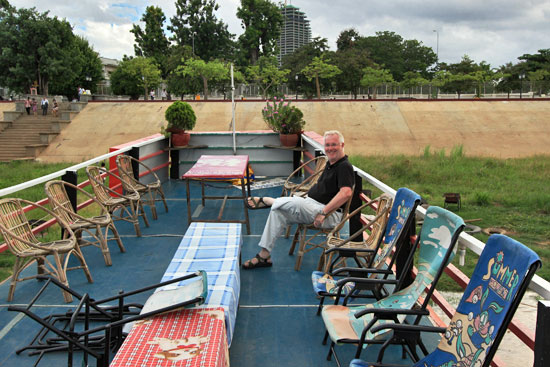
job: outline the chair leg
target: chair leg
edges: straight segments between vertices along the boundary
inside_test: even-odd
[[[59,255],[56,251],[53,255],[55,261],[56,273],[58,279],[60,283],[61,283],[67,287],[69,287],[69,285],[66,274],[66,270],[63,266]],[[71,303],[73,299],[71,294],[67,292],[63,291],[63,296],[66,303]],[[69,253],[64,256],[68,257]],[[75,248],[79,247],[77,245]]]
[[[116,241],[120,250],[122,253],[126,252],[125,248],[122,242],[119,234],[113,222],[111,222],[106,228],[105,237],[108,241],[108,231],[110,228],[113,236],[113,237]]]
[[[326,345],[328,340],[329,335],[328,331],[326,331],[322,342],[323,345]]]
[[[155,198],[152,192],[149,190],[148,194],[148,198],[147,202],[151,209],[153,219],[157,221],[158,217],[156,209]]]
[[[293,255],[295,250],[296,244],[299,240],[301,226],[299,224],[298,226],[295,233],[293,237],[293,242],[292,240],[291,246],[289,250],[289,255]],[[290,229],[290,227],[287,227],[287,229]]]
[[[145,212],[143,206],[143,204],[141,200],[139,200],[136,207],[136,212],[138,216],[142,216],[146,227],[149,227],[149,223]],[[137,215],[136,218],[137,220]]]
[[[11,278],[7,301],[10,302],[13,300],[15,290],[18,277],[22,267],[21,266],[22,259],[18,257],[16,257],[14,265],[12,279]]]
[[[307,227],[304,226],[302,231],[300,235],[300,240],[297,257],[296,259],[295,270],[299,272],[302,263],[306,242]]]
[[[75,255],[78,259],[84,272],[88,282],[93,284],[93,279],[90,272],[86,262],[79,246],[77,245],[76,245],[74,250],[73,250]]]
[[[102,254],[104,258],[105,263],[107,266],[111,266],[112,262],[106,238],[108,238],[107,237],[103,235],[100,225],[96,225],[96,236],[99,243],[99,246],[102,252]]]
[[[322,296],[321,295],[319,305],[317,311],[317,315],[318,317],[321,313],[323,306],[325,298],[326,297]]]
[[[164,193],[162,189],[162,188],[159,187],[159,189],[157,189],[158,194],[160,195],[164,205],[166,213],[167,211],[168,213],[168,208]]]
[[[285,234],[285,238],[289,238],[290,233],[291,229],[291,225],[289,225],[286,227]]]

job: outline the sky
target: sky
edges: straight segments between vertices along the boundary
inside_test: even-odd
[[[407,39],[415,39],[437,52],[441,62],[458,63],[465,54],[478,63],[484,61],[496,68],[509,62],[518,63],[517,58],[524,54],[535,54],[541,49],[550,48],[550,0],[389,0],[385,1],[363,0],[288,0],[287,3],[300,8],[311,22],[312,36],[327,38],[331,50],[336,50],[336,40],[340,32],[353,27],[361,36],[371,36],[380,31],[392,31]],[[40,12],[49,10],[51,15],[66,19],[73,25],[75,33],[84,36],[102,57],[121,59],[123,55],[133,55],[134,36],[130,31],[133,24],[138,24],[147,6],[153,5],[158,6],[164,11],[168,21],[176,12],[173,0],[8,0],[14,7],[36,7]],[[220,7],[216,15],[227,24],[229,31],[238,37],[243,31],[236,12],[241,0],[216,0]]]

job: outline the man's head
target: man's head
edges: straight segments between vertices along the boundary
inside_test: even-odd
[[[344,149],[344,137],[338,130],[333,130],[325,132],[324,137],[325,153],[331,165],[340,159],[345,156]]]

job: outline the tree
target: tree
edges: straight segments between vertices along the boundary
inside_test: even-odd
[[[245,32],[239,37],[238,42],[241,54],[246,55],[245,57],[249,64],[255,65],[260,56],[271,56],[275,55],[276,43],[279,38],[283,19],[281,12],[278,6],[268,0],[241,0],[241,5],[237,11],[237,17],[241,20],[241,24]]]
[[[169,42],[164,32],[163,27],[166,18],[161,8],[154,6],[148,6],[145,11],[141,19],[145,24],[144,30],[138,25],[134,24],[131,31],[135,37],[134,51],[136,56],[153,57],[161,68],[163,79],[167,76],[166,60],[168,55],[169,47]]]
[[[130,95],[131,99],[136,100],[142,94],[144,94],[144,100],[148,98],[148,89],[158,87],[161,81],[161,73],[153,58],[138,57],[123,60],[112,74],[110,79],[113,93],[117,94]]]
[[[401,81],[401,86],[404,88],[409,90],[409,96],[411,96],[411,89],[416,87],[425,85],[429,83],[429,81],[424,78],[418,73],[417,73],[409,71],[405,73],[402,83]]]
[[[338,51],[345,51],[352,48],[355,48],[357,41],[361,38],[358,32],[354,28],[350,28],[341,32],[336,42]]]
[[[182,100],[185,94],[192,94],[194,95],[202,91],[202,82],[201,78],[197,76],[193,77],[189,76],[185,76],[177,72],[177,68],[184,63],[184,61],[193,57],[191,46],[187,46],[173,45],[170,49],[169,55],[167,59],[167,68],[168,72],[167,81],[167,88],[170,94],[179,95]]]
[[[201,77],[203,84],[204,99],[208,101],[208,81],[217,81],[223,78],[227,71],[225,66],[222,62],[217,60],[206,62],[200,59],[189,59],[185,61],[184,65],[180,65],[177,69],[177,73],[178,73],[184,76],[197,77]]]
[[[528,73],[528,78],[530,81],[532,85],[532,89],[534,90],[538,90],[538,94],[540,95],[542,94],[544,89],[546,89],[548,89],[548,85],[544,88],[544,85],[543,80],[549,77],[550,77],[550,72],[547,70],[542,69],[538,69],[538,70],[531,72]]]
[[[517,69],[517,65],[513,65],[511,62],[504,65],[499,68],[499,72],[502,76],[494,88],[498,91],[505,92],[508,94],[508,98],[510,98],[510,93],[515,89],[520,89],[519,79]]]
[[[61,81],[75,77],[72,62],[75,38],[70,25],[67,21],[49,17],[48,12],[38,13],[35,8],[29,9],[22,9],[3,11],[0,15],[0,72],[0,84],[20,93],[27,93],[32,85],[37,82],[41,94],[49,95],[49,84],[52,80]]]
[[[339,91],[351,93],[356,100],[361,85],[361,81],[363,74],[362,70],[371,64],[368,54],[366,50],[354,47],[339,49],[334,55],[333,60],[342,72],[336,80],[336,86]]]
[[[483,62],[479,65],[474,62],[468,55],[464,55],[461,62],[449,65],[442,63],[440,65],[441,70],[449,71],[445,84],[441,85],[441,89],[446,92],[453,92],[457,93],[459,99],[461,94],[470,89],[475,85],[476,81],[476,71],[484,71],[486,72],[490,70],[490,65]],[[478,74],[478,78],[482,74]]]
[[[342,72],[337,66],[330,64],[325,61],[323,56],[319,57],[314,57],[313,61],[301,71],[306,77],[310,81],[315,78],[315,83],[317,94],[317,98],[320,99],[321,97],[319,79],[328,79],[334,77]]]
[[[392,83],[394,80],[392,76],[390,71],[385,69],[379,69],[376,64],[375,67],[367,67],[363,69],[363,77],[361,80],[361,85],[368,88],[372,87],[374,90],[373,94],[375,99],[377,94],[377,87],[383,84],[388,83]]]
[[[61,95],[66,95],[71,100],[78,95],[77,87],[80,86],[85,89],[89,89],[94,94],[97,89],[97,83],[103,79],[102,64],[98,54],[89,44],[87,40],[80,36],[76,36],[70,50],[71,68],[71,73],[62,78],[55,79],[50,82],[50,89],[52,94]]]
[[[9,4],[8,0],[0,0],[0,10],[3,9],[10,9],[11,7],[10,2]]]
[[[287,76],[291,71],[287,69],[279,69],[277,65],[277,61],[275,57],[261,56],[256,64],[247,68],[247,74],[249,79],[257,83],[262,90],[262,95],[264,99],[268,99],[268,94],[271,88],[287,81]]]
[[[195,55],[204,60],[212,60],[218,58],[230,58],[234,50],[233,39],[234,35],[227,30],[227,25],[217,19],[214,13],[219,7],[214,0],[176,0],[176,15],[171,18],[171,24],[167,29],[174,33],[172,38],[180,46],[186,45],[191,46]]]
[[[315,86],[308,82],[306,77],[301,72],[307,65],[311,63],[314,57],[319,57],[322,55],[327,53],[328,47],[328,41],[326,38],[314,37],[310,43],[302,46],[296,50],[294,52],[283,57],[281,69],[290,69],[288,86],[297,92],[299,92],[309,97],[315,95],[316,91]],[[328,80],[321,81],[321,88],[329,87]]]

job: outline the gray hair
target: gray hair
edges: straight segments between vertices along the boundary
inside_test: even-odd
[[[329,130],[324,133],[324,138],[325,140],[328,135],[336,135],[339,137],[339,141],[340,143],[344,143],[344,137],[341,132],[340,132],[337,130]]]

